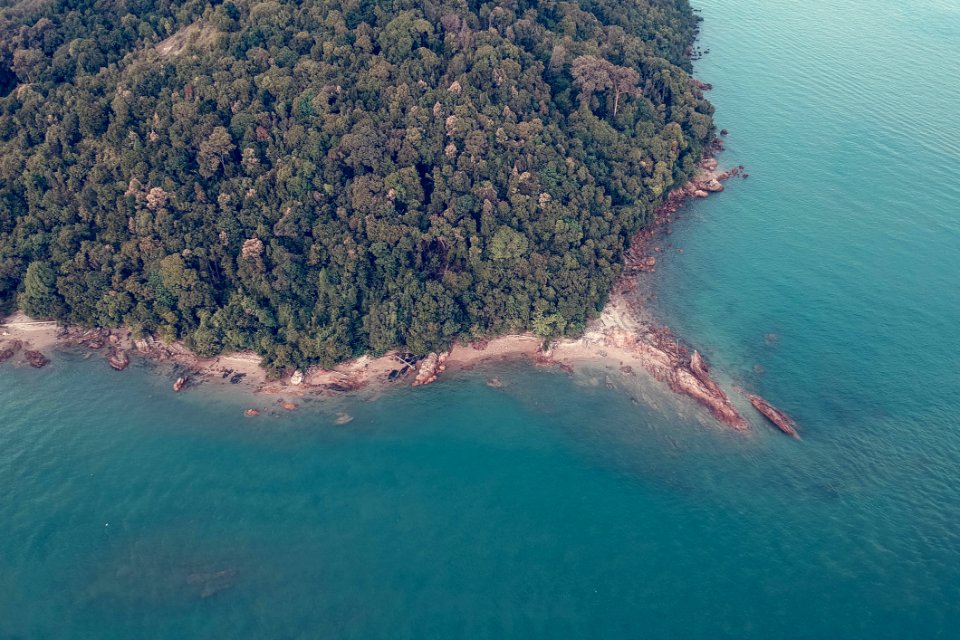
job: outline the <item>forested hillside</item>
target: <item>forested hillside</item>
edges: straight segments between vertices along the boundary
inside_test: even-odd
[[[166,0],[27,0],[0,8],[0,307],[87,325],[118,326],[184,340],[199,353],[252,348],[275,370],[399,347],[421,353],[443,347],[455,339],[529,329],[544,335],[575,333],[598,311],[620,270],[624,248],[667,191],[686,179],[712,135],[711,107],[686,73],[698,21],[685,0],[499,0],[332,0],[207,2]]]

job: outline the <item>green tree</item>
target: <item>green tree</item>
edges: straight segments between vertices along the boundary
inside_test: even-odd
[[[225,166],[227,159],[236,147],[228,130],[224,127],[219,126],[214,128],[210,135],[200,144],[197,156],[197,162],[200,168],[200,173],[205,177],[212,177],[220,168]]]
[[[54,317],[60,310],[60,300],[56,292],[56,275],[52,267],[47,262],[35,261],[29,264],[23,279],[23,289],[19,301],[20,308],[27,314],[33,317],[42,318]]]

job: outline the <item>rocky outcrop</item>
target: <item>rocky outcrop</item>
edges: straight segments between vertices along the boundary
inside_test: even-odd
[[[743,167],[736,167],[722,172],[718,171],[718,164],[716,158],[708,157],[703,159],[699,165],[699,173],[686,184],[671,191],[664,202],[655,213],[654,226],[664,220],[669,221],[671,215],[678,211],[686,200],[693,198],[705,198],[714,193],[722,192],[724,188],[722,182],[730,178],[741,174]],[[718,140],[714,142],[715,151],[722,150],[722,143]]]
[[[711,193],[723,192],[724,186],[720,182],[720,181],[714,178],[704,182],[699,183],[699,189]]]
[[[412,386],[417,386],[430,384],[436,381],[439,374],[446,369],[445,363],[449,355],[448,351],[438,354],[431,351],[420,363],[418,372]]]
[[[707,408],[720,421],[739,430],[747,430],[747,423],[731,403],[728,397],[710,375],[708,367],[698,352],[694,351],[688,363],[675,363],[668,382],[674,391],[689,396]]]
[[[118,371],[122,371],[128,367],[130,361],[128,354],[122,349],[111,347],[110,353],[107,357],[107,361],[110,367]]]
[[[781,431],[787,435],[794,438],[799,439],[799,435],[796,429],[796,423],[786,414],[772,405],[760,396],[743,392],[743,394],[751,403],[764,417]]]
[[[43,354],[38,351],[29,350],[24,352],[24,356],[27,362],[34,368],[41,368],[50,363],[49,359]]]
[[[746,430],[748,425],[710,374],[708,365],[699,353],[695,351],[687,358],[687,351],[666,327],[648,325],[637,331],[629,331],[622,329],[609,329],[603,333],[603,341],[612,347],[617,347],[633,354],[642,365],[657,379],[667,383],[674,392],[690,397],[705,407],[721,422],[738,430]]]

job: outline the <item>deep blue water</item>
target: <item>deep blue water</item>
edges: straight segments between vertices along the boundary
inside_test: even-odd
[[[495,369],[506,388],[490,389],[482,370],[421,389],[308,403],[295,414],[242,418],[250,400],[231,392],[172,395],[167,378],[141,363],[118,375],[101,363],[63,354],[44,371],[0,368],[0,638],[627,638],[953,638],[960,627],[960,345],[960,180],[960,81],[960,5],[951,0],[777,3],[760,0],[699,0],[705,20],[697,75],[713,84],[718,124],[731,130],[723,164],[745,164],[751,177],[688,209],[667,240],[655,281],[661,317],[708,354],[723,378],[758,390],[797,417],[804,440],[790,441],[756,421],[751,436],[737,436],[716,425],[697,408],[644,382],[606,384],[606,372],[568,375],[517,365]],[[347,426],[333,424],[341,410],[355,417]]]

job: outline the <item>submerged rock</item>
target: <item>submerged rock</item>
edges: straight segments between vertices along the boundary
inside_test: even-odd
[[[181,376],[175,382],[172,387],[175,392],[179,392],[185,387],[188,382],[188,378]]]
[[[206,599],[234,586],[236,582],[237,571],[230,569],[206,573],[193,573],[187,576],[185,582],[192,587],[197,588],[197,594],[201,599]]]
[[[15,355],[13,350],[9,348],[0,349],[0,363],[7,361]]]
[[[244,414],[247,417],[255,417],[260,415],[260,414],[259,410],[251,408],[245,411]]]
[[[355,419],[352,415],[345,413],[339,413],[335,421],[335,425],[344,425],[350,423]]]
[[[288,401],[280,401],[279,403],[282,408],[288,411],[293,411],[297,409],[298,405]]]
[[[26,360],[33,368],[41,368],[50,363],[49,359],[44,355],[38,351],[25,351],[24,354]]]

